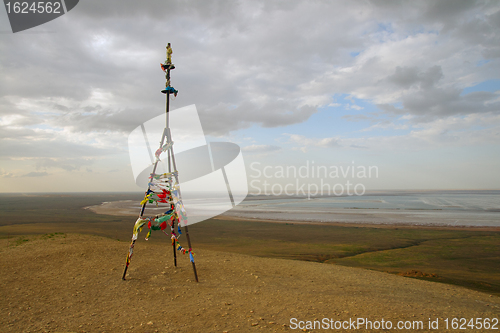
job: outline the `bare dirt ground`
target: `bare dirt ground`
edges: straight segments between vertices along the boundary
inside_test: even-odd
[[[353,331],[394,331],[399,320],[408,325],[421,321],[424,325],[420,332],[458,332],[451,328],[452,318],[498,318],[500,313],[500,298],[464,288],[418,280],[367,270],[308,262],[253,257],[237,254],[194,249],[200,283],[195,283],[189,257],[178,254],[178,267],[173,267],[172,250],[166,240],[165,245],[145,242],[142,238],[137,242],[127,281],[121,279],[129,243],[89,235],[57,234],[0,240],[0,332],[222,332],[295,331],[291,318],[306,321],[327,319],[329,323],[365,318],[373,322],[391,321],[393,330],[366,330],[364,325]],[[439,330],[431,330],[428,326],[429,318],[433,321],[438,320]],[[483,332],[487,330],[467,327],[467,332]],[[319,329],[304,329],[311,332],[323,331]],[[445,319],[449,321],[449,329],[445,329]]]

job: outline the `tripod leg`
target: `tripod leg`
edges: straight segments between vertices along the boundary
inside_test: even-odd
[[[174,240],[172,238],[172,244],[174,259],[174,266],[177,267],[177,263],[176,250],[176,245]],[[174,230],[173,227],[171,228],[172,232]]]
[[[134,225],[132,240],[131,245],[130,243],[129,251],[127,255],[126,267],[125,268],[122,278],[124,280],[126,279],[126,275],[133,253],[133,249],[139,233],[140,233],[143,227],[146,223],[147,219],[142,218],[142,214],[136,221]],[[145,205],[144,203],[143,210],[144,210]]]
[[[190,260],[192,263],[194,273],[196,282],[199,282],[197,274],[196,267],[194,260],[194,258],[191,252],[192,246],[191,248],[191,243],[187,224],[183,227],[185,228],[186,236],[188,242],[189,250]],[[177,170],[176,166],[175,157],[173,149],[173,147],[170,147],[169,154],[169,158],[171,155],[172,161],[172,163],[174,170]],[[176,182],[179,183],[177,176],[176,177]],[[180,188],[179,190],[179,198],[180,196]],[[170,163],[170,158],[169,161]]]
[[[122,280],[126,280],[126,275],[131,259],[133,253],[134,243],[135,245],[135,240],[133,240],[130,245],[129,252],[127,256],[126,264],[122,278]]]
[[[194,273],[196,282],[199,282],[197,274],[196,266],[194,261],[194,257],[192,256],[191,252],[189,253],[190,257],[190,261],[191,260]],[[188,242],[189,250],[190,251],[191,251],[191,243],[188,228],[187,224],[184,228],[185,228],[186,236]]]

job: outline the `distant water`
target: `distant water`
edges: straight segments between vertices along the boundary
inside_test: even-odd
[[[242,203],[224,215],[244,217],[294,221],[359,223],[390,224],[434,225],[453,226],[493,226],[500,227],[500,191],[440,191],[418,192],[389,191],[369,194],[362,196],[332,197],[321,197],[312,199],[287,197],[249,197]]]

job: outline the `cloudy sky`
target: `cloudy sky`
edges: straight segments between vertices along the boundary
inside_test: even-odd
[[[158,64],[165,60],[165,44],[172,43],[175,69],[172,73],[172,85],[181,92],[171,104],[173,109],[196,104],[208,141],[233,141],[242,147],[250,181],[267,165],[273,173],[280,166],[377,166],[379,176],[361,180],[367,189],[500,189],[500,3],[496,1],[232,1],[90,1],[82,1],[66,15],[40,26],[13,35],[4,9],[0,9],[0,192],[142,191],[134,184],[127,147],[128,134],[142,123],[164,112],[164,76]]]

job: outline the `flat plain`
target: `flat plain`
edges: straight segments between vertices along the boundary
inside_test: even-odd
[[[347,320],[357,318],[424,321],[437,318],[443,323],[446,318],[498,317],[500,309],[500,231],[493,229],[371,226],[252,221],[221,217],[190,226],[190,233],[201,283],[195,283],[189,260],[178,254],[178,268],[172,266],[172,246],[168,238],[156,231],[148,242],[143,231],[136,245],[127,281],[120,280],[135,218],[128,216],[117,216],[98,214],[82,208],[114,200],[140,200],[141,194],[48,195],[0,195],[1,287],[2,305],[0,327],[7,332],[33,331],[64,332],[130,331],[135,332],[243,332],[258,329],[273,331],[290,329],[290,317],[305,320],[332,318]],[[443,325],[438,331],[447,331]]]

